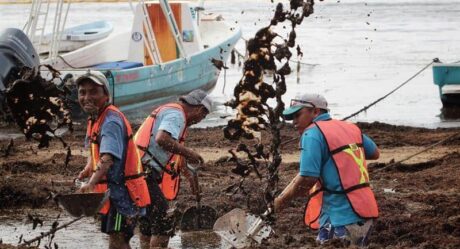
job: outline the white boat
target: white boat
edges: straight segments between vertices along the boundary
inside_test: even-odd
[[[65,29],[60,35],[58,53],[73,51],[107,37],[113,30],[112,24],[106,21],[97,21]],[[39,52],[40,54],[47,53],[50,51],[53,38],[53,32],[45,35],[42,39],[39,47],[40,51]]]
[[[63,78],[69,79],[68,84],[72,84],[72,79],[85,72],[88,68],[103,71],[109,80],[114,103],[124,111],[137,111],[139,107],[157,105],[197,89],[209,91],[214,88],[220,73],[221,67],[214,65],[225,63],[234,46],[241,36],[241,30],[237,27],[231,27],[218,15],[207,15],[201,12],[201,7],[192,5],[190,1],[175,1],[159,0],[146,2],[140,1],[133,9],[133,16],[131,30],[119,33],[113,33],[106,37],[82,47],[66,53],[50,52],[49,58],[40,60],[42,64],[49,64],[63,72]],[[76,104],[73,109],[73,115],[78,116],[82,114]]]
[[[90,44],[66,53],[59,52],[58,46],[64,25],[60,24],[54,25],[57,35],[53,34],[53,43],[46,59],[40,58],[40,64],[49,64],[60,71],[65,84],[72,89],[72,98],[76,99],[75,78],[89,69],[102,71],[108,78],[114,102],[122,111],[131,111],[143,116],[139,111],[139,107],[146,107],[150,110],[154,106],[165,102],[196,89],[210,90],[214,88],[223,65],[227,60],[234,46],[241,36],[241,30],[237,27],[231,27],[218,15],[204,15],[201,6],[194,6],[188,1],[175,1],[161,0],[145,2],[141,0],[133,8],[132,29],[119,33],[113,33]],[[18,30],[7,30],[0,42],[0,61],[6,65],[5,70],[0,72],[0,101],[5,89],[11,81],[10,77],[24,65],[34,65],[38,62],[33,40],[24,42],[25,34]],[[29,36],[39,33],[37,19],[31,14],[28,31]],[[77,101],[73,101],[72,112],[73,117],[83,116]],[[89,30],[85,27],[78,28],[84,35],[75,35],[75,39],[85,40],[84,30]],[[56,0],[63,5],[65,0]],[[11,52],[17,59],[11,59]],[[34,8],[40,14],[40,8]]]

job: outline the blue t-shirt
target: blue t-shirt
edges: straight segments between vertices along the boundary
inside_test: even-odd
[[[142,161],[145,165],[149,165],[153,169],[160,173],[162,172],[162,168],[166,165],[172,154],[170,152],[166,151],[160,146],[158,144],[155,139],[159,130],[165,131],[169,133],[174,140],[179,140],[181,135],[186,127],[185,121],[185,117],[181,111],[175,108],[163,108],[156,116],[154,124],[151,131],[151,137],[148,149],[151,154],[162,164],[162,167],[158,165],[155,161],[150,159],[150,155],[147,153],[144,154]]]
[[[300,175],[320,178],[325,188],[334,191],[343,191],[337,170],[334,164],[325,139],[316,125],[302,133],[301,144],[300,169]],[[322,211],[320,219],[320,225],[323,225],[329,217],[333,226],[340,226],[347,225],[362,221],[354,212],[351,207],[349,202],[344,194],[335,194],[325,191],[323,197],[323,202]],[[366,158],[371,157],[377,148],[374,142],[367,136],[363,134],[363,145]],[[331,119],[330,114],[326,113],[318,116],[312,121],[322,121]]]
[[[108,169],[107,176],[108,187],[110,190],[110,199],[112,204],[116,207],[117,211],[123,215],[132,216],[139,214],[141,210],[134,204],[130,197],[127,189],[124,183],[124,167],[123,163],[125,162],[127,150],[127,135],[126,127],[121,116],[117,113],[109,110],[104,120],[100,130],[100,134],[97,139],[100,145],[99,150],[100,155],[106,153],[112,155],[114,164]],[[88,137],[85,142],[88,148],[89,145]]]

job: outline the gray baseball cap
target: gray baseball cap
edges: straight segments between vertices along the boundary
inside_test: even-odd
[[[94,83],[98,85],[102,86],[105,92],[109,97],[109,102],[112,103],[112,97],[109,90],[109,83],[106,77],[102,72],[88,69],[86,73],[82,75],[81,75],[76,79],[76,83],[77,87],[85,80],[90,80]]]
[[[186,95],[179,97],[179,100],[183,101],[190,105],[202,105],[207,109],[209,113],[212,111],[212,102],[210,98],[206,92],[200,89],[198,89],[191,92]]]
[[[294,118],[294,114],[300,110],[304,107],[317,108],[325,110],[329,113],[328,104],[326,100],[322,95],[318,94],[301,94],[303,95],[298,95],[293,99],[291,99],[290,105],[291,106],[283,111],[283,116],[284,116],[286,120],[291,120]]]

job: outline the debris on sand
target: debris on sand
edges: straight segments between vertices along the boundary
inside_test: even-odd
[[[14,140],[12,139],[11,138],[8,144],[4,149],[2,147],[3,154],[4,152],[3,157],[8,157],[12,151],[14,146]]]

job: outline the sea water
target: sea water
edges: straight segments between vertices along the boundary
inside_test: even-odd
[[[59,222],[59,226],[69,222],[76,218],[67,215],[65,212],[54,209],[32,209],[30,210],[23,210],[14,214],[7,214],[0,215],[0,241],[13,245],[24,243],[25,240],[30,240],[50,230],[54,221]],[[108,248],[109,239],[107,235],[100,232],[100,223],[94,217],[86,217],[62,229],[57,231],[52,239],[48,236],[40,240],[40,248],[45,248],[45,244],[50,248],[73,249],[96,248]],[[199,249],[224,248],[228,248],[228,244],[222,241],[218,235],[213,232],[208,230],[181,233],[179,230],[170,240],[168,248],[177,249],[190,249],[194,248]],[[30,214],[43,220],[43,225],[38,225],[34,230],[32,222],[28,220],[27,214]],[[140,248],[139,233],[136,229],[134,236],[130,242],[131,247],[134,249]],[[36,242],[31,245],[38,245]],[[58,247],[53,246],[56,243]]]

